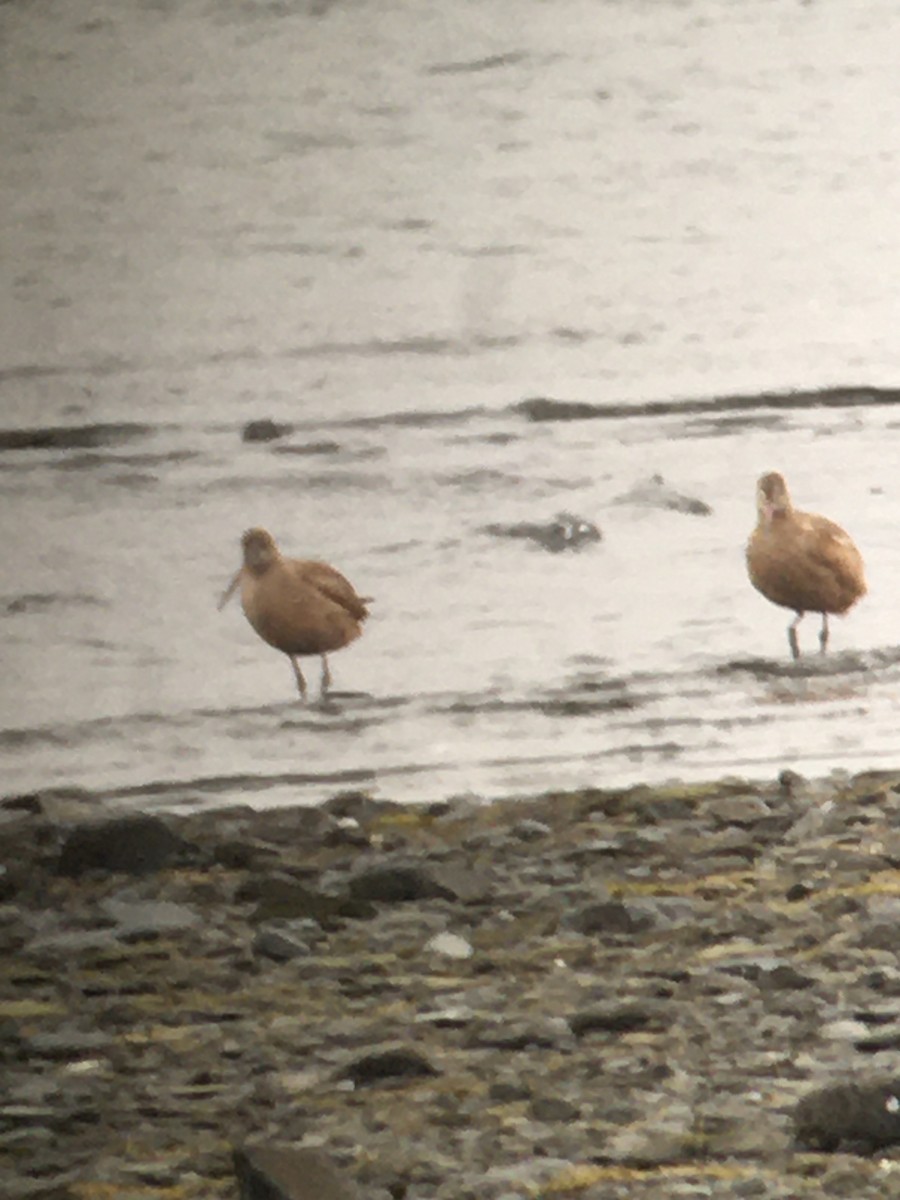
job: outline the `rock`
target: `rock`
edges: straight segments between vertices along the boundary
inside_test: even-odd
[[[749,795],[728,795],[712,799],[706,807],[715,822],[721,826],[734,825],[742,827],[749,827],[771,815],[771,809],[768,804],[757,796]]]
[[[559,1097],[537,1097],[532,1100],[530,1108],[532,1117],[538,1121],[552,1123],[560,1122],[567,1123],[576,1120],[580,1114],[579,1106]]]
[[[574,1035],[579,1038],[593,1032],[626,1033],[649,1028],[663,1029],[669,1022],[661,1021],[660,1014],[655,1008],[645,1007],[638,1004],[618,1004],[620,1005],[600,1006],[579,1011],[568,1017],[568,1023]]]
[[[654,921],[650,913],[617,900],[609,900],[590,904],[576,911],[569,917],[567,924],[576,931],[585,935],[606,934],[633,934],[653,927]]]
[[[301,920],[288,923],[281,927],[267,926],[257,932],[253,940],[252,946],[254,953],[281,962],[310,955],[316,939],[308,935],[309,926],[319,931],[318,922]]]
[[[511,833],[521,841],[537,841],[553,833],[551,827],[544,822],[533,819],[528,819],[517,822],[512,829]]]
[[[98,423],[79,425],[0,430],[0,450],[69,449],[82,449],[118,445],[137,437],[143,436],[156,431],[152,425],[123,422],[119,423]]]
[[[426,950],[452,959],[461,960],[470,958],[474,952],[472,945],[460,936],[449,932],[445,932],[434,935],[426,944]]]
[[[486,894],[485,879],[480,873],[448,864],[415,864],[398,862],[378,864],[364,868],[349,881],[350,896],[357,900],[387,903],[400,903],[439,898],[443,899],[469,901],[480,899]]]
[[[149,874],[186,860],[191,850],[190,844],[171,829],[161,818],[150,815],[138,815],[76,826],[69,834],[62,847],[57,867],[59,875],[77,877],[91,871],[119,872],[137,875]]]
[[[27,1048],[35,1057],[56,1060],[77,1060],[105,1052],[113,1046],[113,1038],[104,1032],[93,1030],[84,1030],[67,1027],[59,1030],[32,1034],[27,1040]]]
[[[827,1152],[842,1151],[868,1154],[900,1142],[900,1078],[883,1078],[867,1081],[840,1083],[819,1088],[804,1096],[796,1106],[794,1117],[795,1138],[800,1147]]]
[[[111,897],[101,903],[101,911],[116,924],[116,937],[129,941],[150,939],[199,927],[202,919],[197,910],[172,901],[130,900]]]
[[[241,438],[243,442],[267,442],[279,439],[291,433],[294,427],[289,424],[276,422],[268,418],[261,418],[248,421],[242,429]]]
[[[710,515],[713,509],[705,502],[699,499],[681,494],[668,485],[660,474],[654,474],[648,479],[637,483],[626,492],[614,498],[613,503],[634,505],[639,507],[659,509],[693,515]]]
[[[526,521],[510,524],[491,524],[484,526],[482,531],[498,538],[529,540],[553,554],[568,550],[579,550],[589,545],[602,541],[602,534],[598,527],[588,520],[567,512],[561,512],[549,521],[543,523]]]
[[[372,917],[376,911],[361,898],[330,895],[315,890],[286,875],[263,875],[249,880],[238,892],[238,899],[254,899],[258,902],[253,916],[256,921],[312,919],[324,928],[331,928],[344,919]]]
[[[342,1073],[343,1077],[352,1080],[357,1086],[376,1083],[390,1079],[435,1076],[440,1073],[420,1052],[404,1047],[390,1047],[366,1055],[350,1064]]]
[[[279,1146],[236,1147],[233,1153],[233,1165],[238,1184],[240,1200],[362,1200],[362,1194],[352,1179],[336,1167],[330,1157],[320,1150]]]
[[[28,793],[6,797],[0,800],[0,809],[11,812],[24,813],[31,815],[36,815],[43,812],[43,803],[40,795],[36,793]]]
[[[519,1052],[537,1048],[557,1048],[564,1039],[557,1028],[549,1021],[537,1023],[515,1021],[509,1022],[498,1019],[485,1022],[479,1027],[474,1028],[467,1039],[467,1044],[473,1047],[486,1048],[511,1052]]]
[[[815,978],[799,971],[790,963],[779,963],[770,969],[762,971],[757,982],[762,989],[770,991],[791,990],[802,990],[814,986]]]

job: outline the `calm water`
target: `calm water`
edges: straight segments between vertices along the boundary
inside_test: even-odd
[[[0,232],[5,287],[0,290],[0,572],[2,792],[69,785],[113,794],[133,806],[312,801],[353,786],[402,800],[668,778],[896,765],[900,670],[900,500],[897,489],[900,364],[900,85],[895,54],[900,17],[893,3],[570,0],[454,4],[129,0],[11,2],[0,5]],[[236,605],[218,614],[215,602],[237,565],[241,530],[264,524],[290,554],[327,557],[376,601],[363,639],[331,661],[339,694],[328,709],[298,704],[288,661],[257,640]],[[849,528],[866,555],[872,594],[833,631],[831,656],[789,663],[784,613],[751,590],[742,565],[757,475],[782,469],[800,506],[825,512]],[[485,528],[545,524],[564,511],[600,528],[604,540],[560,552]],[[654,473],[712,513],[675,512],[633,497]],[[271,443],[242,442],[244,423],[260,417],[288,423],[292,431]],[[817,621],[809,617],[800,639],[812,651]]]

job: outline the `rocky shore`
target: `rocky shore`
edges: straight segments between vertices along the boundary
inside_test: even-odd
[[[74,795],[9,797],[0,807],[0,1056],[0,1196],[60,1200],[272,1200],[516,1200],[520,1198],[883,1197],[900,1195],[900,1101],[893,1091],[900,1039],[900,772],[806,781],[789,772],[767,785],[729,779],[708,785],[578,791],[482,805],[467,800],[403,807],[358,794],[337,796],[320,809],[228,809],[188,816],[116,814]]]

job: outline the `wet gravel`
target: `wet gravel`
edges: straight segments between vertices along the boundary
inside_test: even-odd
[[[0,944],[6,966],[0,979],[0,1194],[69,1199],[238,1197],[234,1150],[271,1147],[320,1149],[361,1195],[379,1200],[512,1200],[523,1197],[892,1197],[900,1187],[900,1104],[893,1091],[899,1047],[900,772],[806,780],[786,771],[778,780],[569,792],[481,805],[465,800],[413,807],[345,793],[320,808],[230,809],[188,816],[118,815],[64,793],[10,798],[0,808]]]

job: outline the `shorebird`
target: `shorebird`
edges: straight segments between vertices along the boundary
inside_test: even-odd
[[[821,613],[822,623],[819,638],[821,653],[826,651],[829,637],[828,614],[845,614],[867,591],[862,556],[847,532],[825,516],[798,511],[793,507],[784,477],[775,471],[759,478],[756,494],[758,521],[747,545],[746,556],[750,581],[761,594],[774,603],[794,611],[797,617],[788,625],[788,640],[794,660],[800,657],[797,628],[806,612]]]
[[[220,611],[239,585],[243,610],[250,624],[263,640],[289,657],[301,698],[306,701],[308,689],[298,661],[300,656],[319,655],[321,659],[321,697],[325,700],[332,681],[326,655],[345,646],[360,636],[368,611],[369,598],[361,598],[346,578],[332,566],[321,561],[293,559],[282,556],[273,538],[264,528],[252,528],[242,536],[243,563],[219,601]]]

